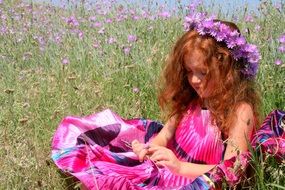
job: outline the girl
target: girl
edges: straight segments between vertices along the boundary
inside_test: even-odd
[[[162,108],[167,114],[168,119],[164,127],[160,123],[143,119],[125,120],[109,110],[82,118],[74,117],[66,117],[59,126],[54,136],[52,144],[52,157],[58,167],[74,176],[82,182],[87,189],[211,189],[225,178],[230,185],[234,185],[239,182],[240,177],[247,164],[247,144],[258,122],[258,115],[259,97],[255,89],[254,79],[260,57],[256,46],[247,43],[240,33],[235,24],[208,18],[203,14],[197,14],[186,18],[185,26],[187,31],[176,43],[164,69],[163,84],[160,91],[159,102]]]
[[[133,151],[137,154],[141,161],[148,153],[151,160],[155,161],[157,165],[166,167],[173,173],[193,179],[211,169],[222,159],[229,159],[238,153],[247,151],[247,141],[251,138],[253,130],[257,123],[258,113],[259,97],[255,89],[255,85],[252,78],[257,72],[251,73],[246,71],[253,64],[257,63],[258,59],[252,61],[246,58],[235,59],[233,52],[229,47],[229,39],[217,39],[220,34],[212,35],[211,32],[217,32],[212,28],[217,27],[221,31],[224,29],[225,36],[232,35],[244,45],[255,47],[245,43],[244,39],[240,34],[239,30],[235,24],[229,22],[206,19],[197,23],[191,23],[193,27],[179,39],[176,44],[164,71],[164,85],[161,90],[159,98],[160,104],[162,108],[168,108],[168,120],[163,128],[160,132],[149,144],[147,148],[136,140],[132,142]],[[182,150],[189,150],[188,157],[199,161],[196,163],[191,163],[180,155]],[[170,145],[175,144],[176,147],[165,148],[171,139],[175,140]],[[226,139],[225,148],[222,144]],[[182,140],[180,136],[186,136]],[[183,135],[179,133],[188,133]]]

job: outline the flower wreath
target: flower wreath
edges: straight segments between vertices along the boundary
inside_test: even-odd
[[[229,49],[232,55],[235,60],[240,60],[238,61],[244,65],[241,71],[247,78],[254,78],[256,75],[258,70],[259,64],[261,57],[258,49],[256,45],[251,44],[247,43],[245,37],[240,34],[237,30],[233,30],[228,26],[218,21],[214,21],[215,17],[214,16],[208,17],[206,13],[196,13],[191,15],[186,16],[184,22],[184,29],[187,31],[195,29],[199,34],[203,36],[208,35],[212,36],[216,41],[220,42],[224,42]]]

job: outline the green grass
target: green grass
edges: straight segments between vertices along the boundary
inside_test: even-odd
[[[27,6],[19,0],[5,1],[0,6],[2,14],[6,16],[6,20],[0,22],[15,32],[0,36],[0,163],[1,167],[0,182],[0,189],[67,189],[68,186],[72,187],[76,184],[67,185],[68,177],[63,177],[51,161],[51,140],[54,132],[61,119],[68,115],[82,116],[110,108],[125,118],[142,117],[153,119],[160,119],[160,112],[156,98],[157,80],[166,57],[176,39],[183,33],[182,26],[183,17],[181,11],[177,16],[170,19],[144,20],[135,21],[130,18],[118,24],[114,23],[105,25],[105,35],[98,35],[98,28],[89,28],[89,21],[81,23],[78,29],[84,31],[84,36],[82,40],[69,32],[70,28],[62,18],[74,15],[78,18],[87,18],[96,14],[93,9],[89,10],[79,7],[75,9],[66,9],[30,3],[33,10],[29,12]],[[251,32],[247,39],[259,46],[262,57],[259,74],[257,79],[261,90],[263,107],[262,112],[264,116],[272,110],[277,108],[285,110],[285,65],[278,66],[274,64],[275,59],[280,58],[285,62],[285,55],[277,51],[278,45],[277,39],[284,31],[285,25],[284,6],[281,12],[275,8],[268,2],[251,24],[244,21],[245,10],[241,10],[233,15],[220,15],[221,18],[229,18],[238,17],[238,25],[242,28],[248,28]],[[276,164],[273,159],[269,157],[263,161],[258,154],[252,163],[256,171],[256,175],[250,180],[254,181],[248,189],[284,189],[284,164]],[[51,40],[46,40],[44,51],[40,51],[40,45],[35,37],[40,35],[45,39],[63,31],[65,33],[59,46]],[[127,45],[127,34],[134,34],[138,36],[138,41],[132,43],[132,48],[129,55],[123,55],[122,44]],[[117,44],[106,44],[107,37],[116,37]],[[101,42],[101,47],[96,49],[92,45],[96,39]],[[62,65],[61,61],[65,56],[71,62],[67,65]],[[106,17],[114,17],[116,11],[112,10]],[[254,28],[257,24],[261,26],[261,30],[257,32]],[[30,23],[29,29],[25,32],[24,25]],[[20,21],[14,17],[15,13],[21,17]],[[133,92],[133,88],[140,88],[138,93]],[[103,20],[104,16],[97,15],[99,20]]]

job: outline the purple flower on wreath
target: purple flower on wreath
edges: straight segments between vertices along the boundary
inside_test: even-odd
[[[236,41],[236,45],[241,46],[246,44],[246,41],[244,37],[237,37]]]

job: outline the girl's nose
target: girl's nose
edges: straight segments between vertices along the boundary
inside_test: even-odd
[[[194,75],[191,77],[191,82],[194,84],[198,84],[202,81],[201,80],[198,76]]]

